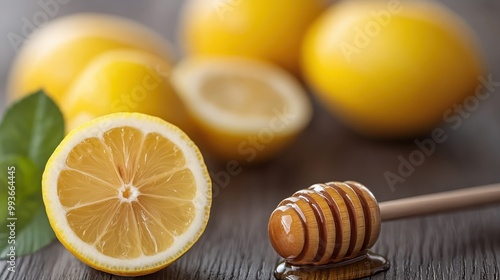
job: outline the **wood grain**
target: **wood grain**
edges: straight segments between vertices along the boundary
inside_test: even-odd
[[[271,247],[267,235],[267,223],[270,214],[280,201],[298,190],[319,182],[354,180],[365,184],[380,201],[492,183],[500,182],[500,99],[496,96],[500,88],[496,88],[489,99],[482,101],[478,109],[462,120],[462,124],[456,129],[445,123],[441,125],[448,139],[435,147],[435,151],[413,170],[412,174],[405,177],[403,182],[391,187],[384,178],[385,171],[396,172],[401,158],[405,158],[417,148],[413,140],[402,142],[386,142],[367,139],[351,133],[316,104],[314,118],[307,130],[286,153],[273,161],[255,166],[243,166],[240,175],[230,177],[227,184],[221,179],[226,163],[210,161],[209,166],[217,188],[210,220],[205,233],[192,249],[171,266],[154,274],[136,279],[272,279],[272,271],[280,259]],[[500,205],[495,205],[484,208],[382,223],[380,238],[373,248],[374,252],[387,256],[392,266],[387,272],[371,277],[375,279],[500,279]],[[19,259],[17,273],[8,273],[6,261],[0,261],[0,279],[125,279],[100,272],[83,265],[56,241],[39,252]],[[139,2],[130,0],[116,1],[73,1],[59,7],[58,16],[80,11],[100,11],[124,15],[143,22],[160,32],[172,41],[176,38],[176,22],[181,0]],[[445,0],[445,4],[464,17],[477,33],[489,68],[487,75],[495,81],[500,81],[500,2],[495,0]],[[0,40],[0,80],[3,87],[15,51],[7,39],[8,32],[21,32],[23,17],[31,17],[42,8],[34,1],[3,1],[0,5],[0,34],[4,40]],[[5,107],[5,102],[0,102],[0,108]]]

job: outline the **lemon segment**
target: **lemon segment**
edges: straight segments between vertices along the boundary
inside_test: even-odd
[[[306,93],[299,83],[288,73],[276,66],[260,61],[238,57],[196,57],[185,60],[175,67],[172,74],[172,82],[182,98],[192,118],[198,125],[201,142],[217,156],[223,159],[231,159],[250,162],[270,158],[286,148],[297,135],[304,129],[311,119],[312,107]]]
[[[97,269],[118,275],[144,275],[161,269],[179,257],[197,241],[207,224],[211,202],[211,185],[208,173],[198,150],[182,131],[158,118],[136,113],[118,113],[95,119],[73,130],[61,143],[49,160],[43,176],[43,198],[50,223],[61,243],[80,260]]]

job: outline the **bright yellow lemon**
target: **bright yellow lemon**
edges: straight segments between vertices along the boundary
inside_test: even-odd
[[[354,129],[364,134],[382,137],[409,137],[426,132],[443,120],[443,113],[455,103],[460,102],[468,95],[473,93],[478,83],[478,79],[482,72],[482,62],[471,30],[464,21],[440,4],[426,1],[360,1],[354,0],[341,2],[333,6],[313,24],[306,37],[303,50],[303,67],[308,80],[326,106],[342,120]]]
[[[180,127],[187,133],[191,135],[194,131],[182,102],[173,89],[170,80],[171,69],[169,64],[161,58],[142,51],[126,49],[128,50],[112,50],[95,57],[75,79],[61,101],[61,108],[65,116],[67,131],[93,118],[116,112],[138,112],[160,117]]]
[[[292,1],[284,0],[192,0],[186,3],[182,16],[181,37],[186,53],[193,55],[236,55],[267,60],[277,64],[295,73],[299,73],[299,58],[301,41],[305,32],[309,25],[326,6],[323,0],[296,0]]]

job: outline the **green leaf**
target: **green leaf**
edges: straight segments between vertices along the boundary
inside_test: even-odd
[[[11,246],[15,246],[15,252],[16,256],[32,253],[51,242],[55,237],[47,218],[45,211],[41,193],[41,181],[42,173],[48,159],[64,136],[64,123],[62,114],[57,106],[42,90],[27,97],[12,105],[7,111],[0,124],[0,258],[10,257]],[[9,229],[8,225],[13,225]]]
[[[16,257],[22,255],[34,252],[50,243],[55,237],[47,218],[42,200],[41,187],[41,171],[33,161],[26,157],[20,156],[9,156],[0,160],[0,258],[10,257],[13,250]]]
[[[48,159],[57,146],[63,138],[64,134],[64,123],[62,114],[57,106],[42,90],[27,97],[12,105],[7,111],[0,125],[0,157],[4,157],[10,155],[26,156],[36,163],[39,169],[43,170]]]

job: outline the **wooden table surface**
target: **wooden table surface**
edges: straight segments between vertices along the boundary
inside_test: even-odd
[[[376,141],[358,136],[343,127],[321,107],[315,104],[315,115],[309,127],[286,153],[272,161],[263,164],[243,167],[240,174],[230,177],[226,185],[222,180],[225,162],[209,161],[209,169],[220,190],[214,198],[210,221],[202,238],[181,258],[169,267],[151,275],[139,279],[273,279],[272,272],[279,258],[270,245],[267,235],[268,216],[280,200],[298,190],[314,183],[335,180],[357,180],[368,186],[380,201],[479,185],[500,182],[500,97],[500,86],[496,86],[489,97],[456,128],[445,123],[441,125],[447,136],[446,142],[437,145],[435,151],[402,182],[391,189],[383,175],[388,171],[396,173],[401,157],[407,158],[417,147],[413,141],[399,142]],[[481,208],[383,223],[380,238],[372,250],[387,257],[392,265],[387,272],[376,275],[372,279],[500,279],[500,204]],[[59,242],[55,241],[41,251],[19,259],[17,273],[8,273],[5,260],[0,262],[0,279],[123,279],[90,268],[76,259]],[[157,1],[86,1],[72,0],[58,6],[57,17],[76,12],[91,11],[107,12],[126,16],[141,21],[175,42],[178,13],[183,1],[177,0]],[[488,73],[494,81],[500,82],[500,0],[448,0],[444,3],[466,19],[477,33],[488,65]],[[22,35],[23,18],[30,19],[42,8],[38,1],[1,1],[0,8],[0,85],[4,86],[15,51],[7,37],[10,32]],[[5,97],[2,90],[0,112],[5,106]],[[42,3],[55,1],[41,0]]]

